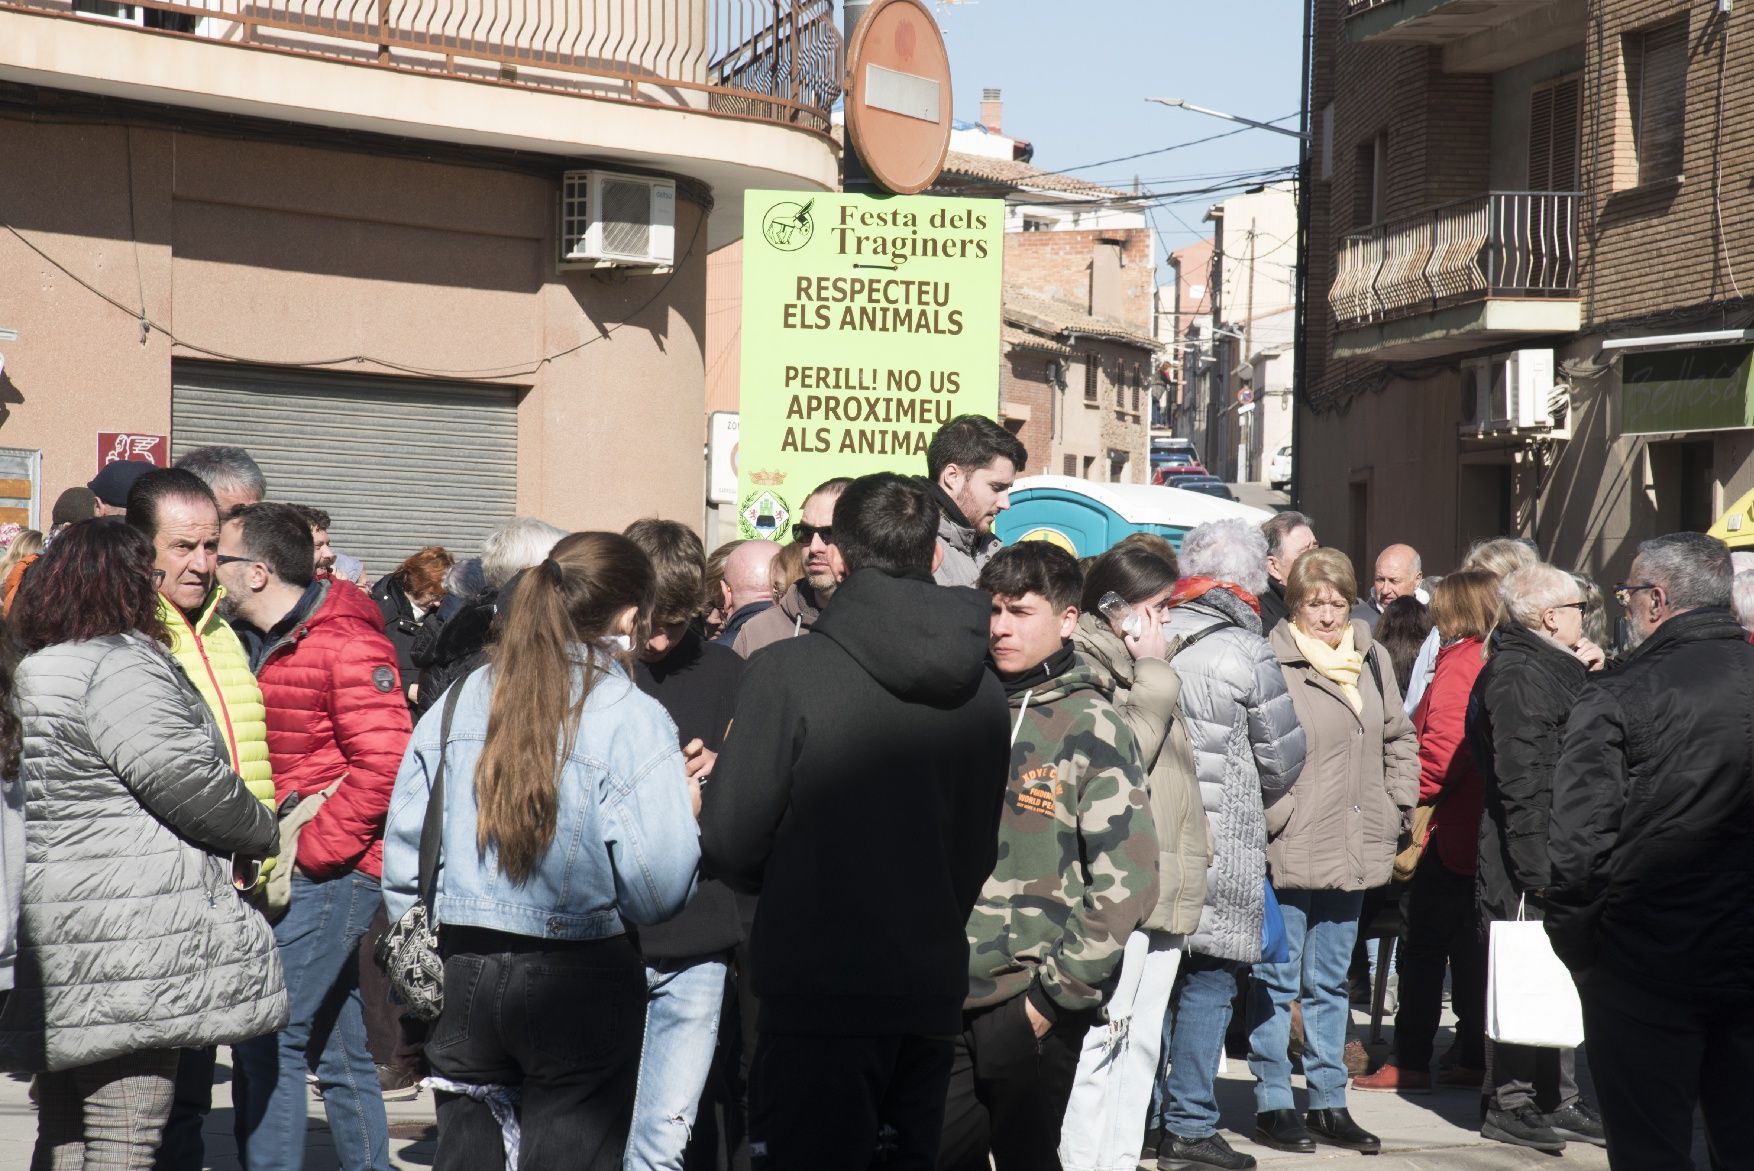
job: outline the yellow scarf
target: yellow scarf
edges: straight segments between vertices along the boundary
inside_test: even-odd
[[[1289,623],[1290,631],[1297,646],[1317,672],[1335,684],[1356,714],[1362,714],[1362,697],[1357,685],[1363,665],[1363,656],[1356,651],[1353,627],[1348,623],[1338,647],[1331,647],[1319,639],[1304,634],[1295,623]]]

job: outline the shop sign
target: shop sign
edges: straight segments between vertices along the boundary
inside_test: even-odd
[[[1739,345],[1676,350],[1627,353],[1623,360],[1621,387],[1621,433],[1626,434],[1668,434],[1754,427],[1754,396],[1750,396],[1750,373],[1754,363],[1754,347]]]
[[[946,421],[963,414],[998,415],[1004,203],[994,200],[751,190],[746,194],[741,349],[738,511],[740,536],[784,539],[808,491],[829,478],[887,471],[924,475],[928,441]]]
[[[168,436],[114,432],[97,432],[97,471],[101,470],[110,463],[122,461],[147,462],[158,468],[168,467]]]

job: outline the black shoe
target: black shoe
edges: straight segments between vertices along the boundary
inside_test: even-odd
[[[1580,1100],[1568,1106],[1541,1115],[1541,1121],[1561,1139],[1577,1141],[1604,1148],[1607,1144],[1603,1122],[1592,1108]]]
[[[1346,1108],[1310,1109],[1304,1119],[1311,1133],[1320,1141],[1367,1154],[1378,1154],[1381,1149],[1380,1139],[1357,1125]]]
[[[1482,1136],[1502,1142],[1548,1152],[1563,1151],[1566,1144],[1564,1138],[1547,1124],[1546,1118],[1531,1105],[1524,1105],[1512,1110],[1489,1110],[1481,1129]]]
[[[1293,1109],[1282,1109],[1258,1113],[1255,1136],[1257,1141],[1273,1149],[1299,1153],[1313,1153],[1315,1149],[1314,1138]]]
[[[1252,1156],[1234,1151],[1218,1133],[1194,1140],[1185,1139],[1165,1131],[1159,1148],[1158,1171],[1198,1171],[1203,1168],[1218,1168],[1224,1171],[1250,1171],[1258,1165]]]
[[[1149,1126],[1145,1133],[1143,1146],[1141,1152],[1141,1159],[1149,1155],[1156,1155],[1164,1140],[1165,1132],[1160,1126]]]

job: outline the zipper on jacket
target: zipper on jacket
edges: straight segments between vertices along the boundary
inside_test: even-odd
[[[217,700],[233,764],[235,770],[241,771],[242,763],[239,754],[239,749],[230,717],[228,700],[205,651],[204,642],[196,628],[174,603],[168,607],[176,612],[187,628],[212,686]]]

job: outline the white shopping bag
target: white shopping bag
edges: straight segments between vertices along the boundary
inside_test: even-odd
[[[1542,922],[1523,920],[1521,906],[1517,921],[1497,921],[1490,923],[1486,1029],[1487,1036],[1496,1042],[1537,1047],[1576,1048],[1584,1039],[1581,1005],[1572,976],[1553,950]]]

